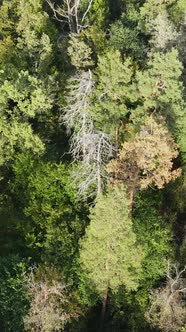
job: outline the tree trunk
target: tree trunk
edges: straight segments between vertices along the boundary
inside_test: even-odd
[[[118,149],[118,139],[119,131],[119,127],[120,126],[116,125],[115,132],[115,143],[116,155],[117,157]]]
[[[139,184],[139,171],[137,170],[133,175],[132,182],[131,186],[129,190],[129,206],[131,213],[132,211],[134,201],[134,197]]]
[[[130,188],[129,197],[129,205],[130,211],[132,211],[134,199],[134,196],[136,187],[134,186],[132,186],[131,190]]]
[[[105,317],[107,305],[108,297],[108,287],[107,287],[104,294],[102,302],[102,306],[101,317],[101,322],[100,331],[102,331],[104,327]]]
[[[101,193],[102,190],[101,181],[102,183],[101,178],[101,168],[100,170],[101,166],[101,146],[103,138],[103,135],[102,135],[99,141],[97,155],[97,199]]]

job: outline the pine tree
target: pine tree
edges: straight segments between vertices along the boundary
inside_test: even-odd
[[[104,318],[109,290],[114,291],[121,285],[125,285],[127,289],[136,289],[138,281],[138,275],[140,268],[142,257],[141,249],[136,242],[136,237],[132,228],[132,222],[129,216],[129,209],[125,191],[123,186],[113,188],[111,187],[106,195],[100,195],[95,206],[92,210],[90,216],[90,224],[87,228],[85,236],[81,242],[80,256],[80,260],[82,267],[87,273],[88,278],[92,282],[92,286],[95,287],[103,301],[102,315],[102,319]]]
[[[131,59],[127,57],[123,62],[121,55],[119,51],[109,51],[103,55],[98,57],[98,66],[96,72],[97,78],[96,82],[97,84],[94,96],[94,104],[92,107],[92,111],[97,127],[103,128],[104,132],[111,134],[116,144],[118,144],[118,139],[119,129],[121,122],[125,118],[129,111],[128,105],[136,100],[136,99],[132,83],[134,71]]]
[[[186,117],[183,82],[182,84],[181,78],[183,66],[179,59],[179,55],[177,49],[173,48],[171,50],[165,53],[161,52],[155,52],[150,60],[147,64],[147,69],[143,71],[138,71],[136,75],[139,100],[143,105],[143,109],[145,113],[154,113],[163,115],[169,128],[176,138],[177,143],[180,145],[180,150],[185,153],[186,149],[185,140]]]

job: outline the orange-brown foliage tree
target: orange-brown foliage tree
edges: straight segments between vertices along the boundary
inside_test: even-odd
[[[160,189],[172,180],[177,178],[181,174],[181,169],[173,169],[173,161],[178,155],[178,147],[169,133],[167,128],[164,126],[162,118],[158,123],[151,115],[146,121],[134,138],[127,142],[124,142],[120,151],[117,159],[110,162],[107,167],[108,172],[112,175],[114,181],[125,182],[128,186],[130,197],[130,204],[132,209],[132,207],[135,191],[139,188],[144,189],[150,185],[154,185]]]

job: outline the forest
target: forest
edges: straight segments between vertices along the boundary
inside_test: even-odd
[[[186,0],[0,0],[0,232],[0,332],[186,332]]]

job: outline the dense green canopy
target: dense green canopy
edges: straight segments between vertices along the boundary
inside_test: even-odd
[[[77,332],[88,331],[145,332],[153,331],[184,332],[186,324],[185,317],[185,269],[186,243],[185,228],[186,204],[185,200],[186,184],[186,47],[186,0],[0,0],[0,267],[0,331],[5,332],[51,332],[58,331]]]

